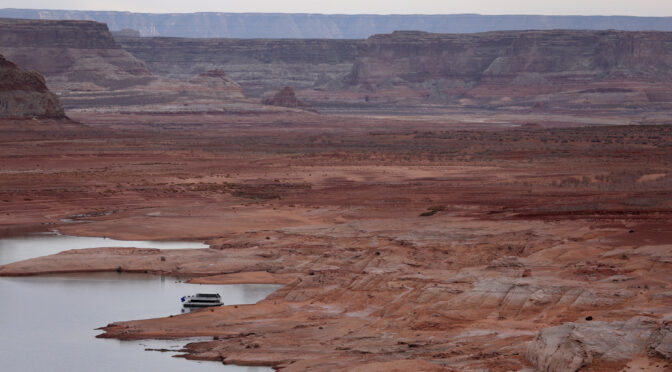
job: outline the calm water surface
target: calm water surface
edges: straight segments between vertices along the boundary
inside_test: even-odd
[[[170,249],[205,248],[209,245],[198,242],[156,241],[125,241],[99,237],[83,237],[60,235],[55,234],[39,234],[22,237],[0,239],[0,265],[42,256],[54,254],[71,249],[78,249],[100,247],[126,247],[147,248]]]
[[[52,275],[20,278],[0,277],[0,370],[7,371],[147,371],[180,371],[267,372],[271,368],[255,367],[227,366],[217,362],[198,362],[170,357],[176,353],[145,352],[145,348],[177,350],[187,343],[199,339],[166,341],[158,340],[126,341],[94,338],[101,332],[94,329],[116,321],[159,317],[182,313],[180,297],[199,292],[215,292],[220,294],[225,304],[255,303],[277,289],[278,285],[198,285],[182,283],[179,279],[141,274],[115,273]],[[0,239],[0,257],[5,263],[16,261],[15,257],[23,257],[24,252],[11,252],[22,248],[21,242],[35,244],[47,243],[53,252],[82,247],[72,246],[73,242],[81,242],[87,247],[97,247],[90,244],[92,238],[80,238],[56,236],[41,236],[15,239]],[[145,247],[164,248],[156,242],[143,242]],[[109,246],[115,240],[98,238],[105,241],[102,246]],[[123,246],[141,246],[136,242],[123,242]],[[68,243],[66,248],[57,248],[58,242]],[[34,253],[43,248],[32,247]]]

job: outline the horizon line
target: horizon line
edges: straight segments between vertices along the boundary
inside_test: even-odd
[[[639,15],[615,14],[552,14],[530,13],[496,13],[491,14],[485,13],[327,13],[305,12],[242,12],[220,11],[169,12],[135,11],[126,10],[80,9],[58,9],[36,8],[0,8],[0,11],[11,10],[52,11],[94,12],[126,13],[137,14],[165,15],[172,14],[237,14],[244,15],[248,14],[263,15],[312,15],[335,16],[487,16],[496,16],[509,17],[520,16],[543,17],[620,17],[643,18],[672,18],[672,15],[661,16]]]

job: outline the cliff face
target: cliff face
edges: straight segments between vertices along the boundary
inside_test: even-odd
[[[392,34],[374,36],[359,45],[357,61],[349,77],[351,83],[380,85],[388,83],[390,79],[401,79],[410,83],[420,83],[435,79],[443,79],[456,85],[470,85],[492,82],[515,84],[531,84],[549,82],[587,82],[611,79],[641,79],[651,81],[672,79],[672,33],[656,32],[586,31],[525,31],[521,32],[499,32],[463,35],[443,34],[433,34],[418,32],[396,32]]]
[[[111,30],[135,29],[143,36],[185,37],[200,38],[254,38],[363,39],[375,34],[389,33],[399,30],[414,30],[438,33],[470,33],[505,30],[582,29],[656,30],[672,31],[672,18],[666,17],[590,16],[497,15],[458,14],[452,15],[352,15],[241,13],[187,13],[157,14],[105,11],[39,10],[29,9],[0,9],[0,17],[65,20],[92,20],[108,24]]]
[[[109,104],[124,105],[178,103],[183,106],[191,101],[244,97],[242,93],[256,97],[265,97],[287,86],[295,87],[298,98],[317,108],[332,107],[337,109],[354,105],[375,109],[388,105],[413,105],[429,103],[459,107],[496,108],[502,107],[532,109],[579,107],[639,108],[672,104],[672,91],[667,83],[672,79],[672,32],[587,31],[513,31],[472,34],[436,34],[408,31],[374,36],[364,40],[266,39],[208,39],[112,37],[105,25],[87,21],[44,21],[0,19],[0,51],[19,63],[44,74],[51,88],[60,94],[66,107],[96,107]]]
[[[0,19],[0,52],[20,65],[43,74],[52,89],[60,96],[67,108],[93,108],[125,106],[172,105],[184,106],[185,100],[197,100],[217,104],[218,99],[243,98],[242,89],[234,82],[195,74],[187,75],[183,81],[156,76],[152,73],[146,64],[122,48],[114,39],[105,24],[89,21],[59,21]]]
[[[581,31],[548,31],[497,32],[465,35],[447,34],[432,34],[420,32],[396,32],[391,34],[374,36],[358,45],[358,57],[350,73],[343,81],[350,86],[370,91],[410,89],[421,94],[424,98],[441,100],[462,99],[506,98],[505,104],[518,104],[517,99],[525,98],[545,101],[586,99],[594,101],[603,99],[606,93],[615,102],[650,101],[653,96],[660,95],[661,83],[672,80],[672,33],[663,32]],[[572,93],[561,97],[540,97],[545,94],[557,94],[561,92]]]
[[[265,92],[276,91],[287,85],[291,85],[299,90],[320,87],[329,82],[343,77],[350,71],[356,56],[358,40],[239,39],[206,39],[117,37],[121,46],[139,59],[145,62],[155,74],[178,79],[184,79],[214,69],[222,69],[234,80],[242,86],[247,95],[260,96]]]
[[[221,69],[242,86],[247,95],[264,97],[288,85],[296,88],[298,97],[316,107],[361,105],[367,107],[395,104],[413,105],[426,102],[481,107],[521,107],[526,108],[607,106],[620,104],[635,105],[672,102],[672,94],[663,82],[672,78],[672,32],[581,31],[557,30],[553,31],[515,31],[474,34],[436,34],[406,31],[374,36],[365,40],[218,39],[147,38],[123,37],[118,39],[121,45],[160,75],[182,79],[213,69]]]
[[[153,78],[151,73],[145,64],[121,48],[113,38],[104,24],[87,21],[47,21],[0,19],[0,51],[21,66],[42,73],[55,91],[61,93],[73,90],[108,90],[146,83]]]
[[[22,70],[15,64],[7,60],[0,54],[0,117],[10,118],[39,117],[60,118],[65,117],[64,111],[58,98],[48,90],[44,79],[39,73]]]

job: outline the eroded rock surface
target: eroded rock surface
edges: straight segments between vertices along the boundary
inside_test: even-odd
[[[446,118],[333,117],[290,110],[291,115],[80,115],[75,118],[90,125],[76,128],[5,123],[0,141],[1,199],[0,227],[6,234],[56,228],[66,234],[149,240],[176,239],[207,240],[210,249],[160,251],[156,249],[110,248],[75,250],[0,267],[0,276],[72,272],[121,271],[197,277],[199,283],[282,283],[283,287],[257,304],[232,306],[156,319],[135,320],[111,319],[104,336],[125,339],[207,337],[186,347],[188,358],[275,367],[283,371],[387,370],[396,366],[434,370],[507,372],[534,367],[526,355],[529,343],[543,330],[572,323],[578,326],[552,339],[570,349],[577,345],[563,335],[578,334],[583,324],[599,328],[581,332],[577,361],[559,358],[559,365],[588,363],[582,370],[605,372],[640,363],[644,370],[660,372],[669,367],[666,320],[672,313],[671,202],[672,128],[668,125],[595,126],[567,127],[542,114],[528,127],[529,117],[494,116],[491,120],[516,120],[513,125],[473,124],[485,117],[467,116],[446,128]],[[605,360],[609,346],[627,356],[639,350],[630,360]],[[87,223],[69,223],[60,220],[75,215],[86,215]],[[617,335],[628,343],[611,345]],[[587,123],[605,119],[591,114]],[[647,319],[654,319],[656,326],[648,330]]]
[[[669,325],[663,326],[659,320],[647,317],[635,317],[626,321],[606,322],[598,321],[586,323],[567,323],[559,326],[542,329],[529,346],[526,355],[538,370],[553,372],[574,372],[598,359],[606,361],[626,361],[643,352],[650,350],[670,359],[670,334]]]
[[[6,59],[0,54],[0,117],[13,118],[36,117],[59,118],[65,117],[64,111],[57,96],[50,92],[47,87],[43,76],[36,72],[22,70],[14,63]]]
[[[665,321],[663,326],[661,327],[653,333],[649,341],[648,349],[649,353],[660,356],[667,359],[672,361],[672,317],[668,317]]]

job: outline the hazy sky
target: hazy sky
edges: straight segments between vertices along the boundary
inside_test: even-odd
[[[0,0],[0,8],[78,9],[83,10],[119,10],[140,12],[266,12],[303,13],[332,13],[355,14],[359,13],[380,14],[411,14],[416,13],[431,14],[471,13],[490,14],[607,15],[666,16],[672,16],[672,0],[515,0],[511,1],[497,0],[357,0],[340,0],[336,1],[318,0],[185,0]]]

